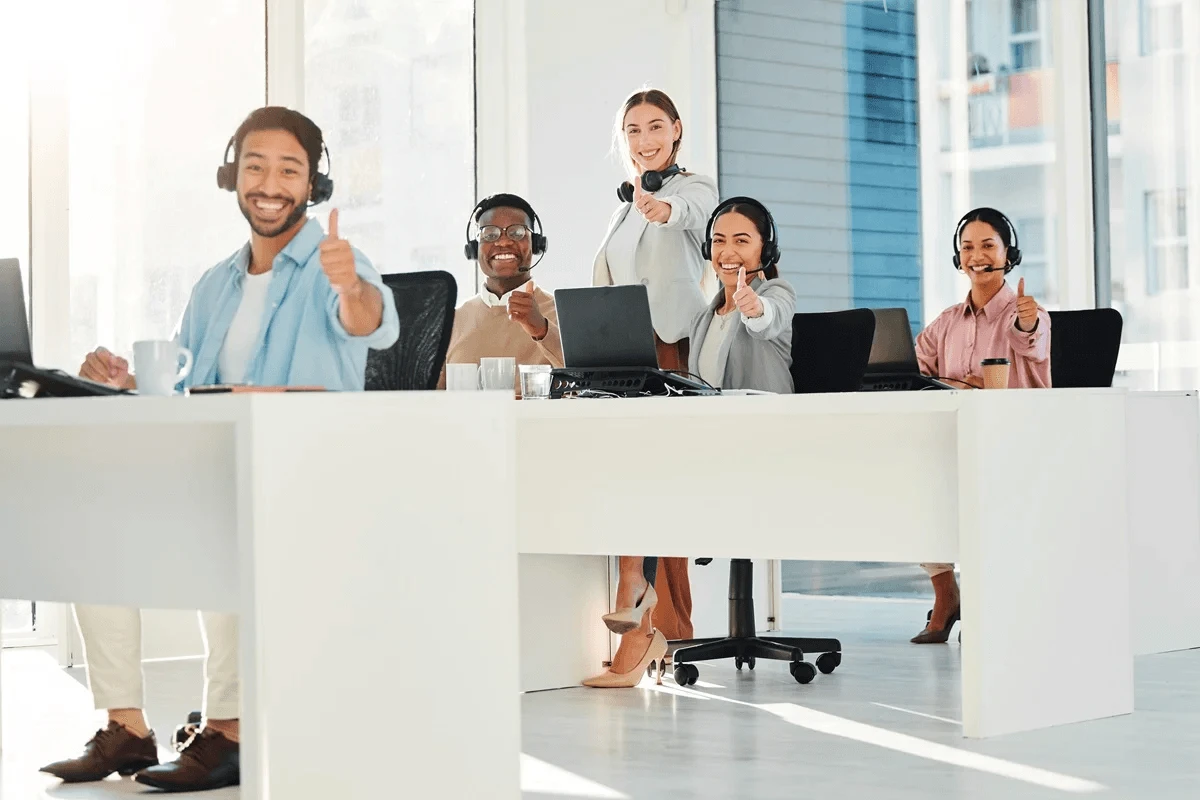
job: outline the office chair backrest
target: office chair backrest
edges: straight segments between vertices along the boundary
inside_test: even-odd
[[[796,313],[793,318],[792,361],[791,372],[796,393],[853,392],[860,390],[870,354],[874,336],[876,317],[870,309],[855,309],[845,311],[814,313]]]
[[[398,313],[400,330],[397,342],[387,350],[369,350],[365,375],[365,387],[367,391],[435,390],[449,345],[457,297],[457,286],[453,275],[443,271],[424,272],[382,275],[383,281],[393,292]]]
[[[1113,308],[1070,311],[1051,311],[1051,385],[1057,388],[1108,387],[1112,385],[1119,353],[1123,322],[1120,312]]]

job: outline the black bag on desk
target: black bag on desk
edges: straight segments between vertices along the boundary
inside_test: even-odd
[[[12,362],[0,362],[0,399],[106,396],[128,394],[126,390],[112,387],[69,375],[60,371],[40,369],[27,364]]]

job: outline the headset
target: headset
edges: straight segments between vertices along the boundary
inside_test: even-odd
[[[332,196],[334,184],[329,175],[331,168],[331,157],[322,137],[322,149],[328,169],[323,173],[318,170],[313,174],[309,203],[310,207],[329,200]],[[223,159],[224,163],[217,168],[217,184],[219,188],[232,192],[236,191],[238,168],[238,163],[229,161],[231,152],[234,148],[236,140],[236,134],[229,139]],[[320,135],[319,128],[316,133]]]
[[[778,262],[781,254],[778,244],[778,235],[775,222],[772,214],[763,204],[756,199],[744,196],[737,196],[724,201],[717,206],[710,217],[706,227],[705,239],[701,247],[702,256],[707,262],[712,260],[712,233],[715,222],[719,216],[731,207],[741,204],[749,205],[758,209],[764,214],[769,226],[769,239],[763,243],[759,268],[749,272],[758,272],[773,266]]]
[[[1006,265],[1002,268],[990,267],[982,268],[981,272],[991,272],[1003,270],[1005,274],[1021,264],[1023,255],[1020,249],[1016,230],[1014,225],[1004,213],[996,209],[988,207],[981,207],[972,210],[961,218],[954,233],[953,244],[954,253],[953,258],[953,264],[956,269],[961,271],[962,267],[959,252],[961,234],[969,219],[982,212],[989,212],[1000,217],[1009,229],[1011,246],[1006,249]]]
[[[520,268],[520,272],[529,272],[539,263],[547,249],[548,241],[542,231],[542,223],[536,212],[528,202],[516,195],[510,195],[523,203],[523,207],[519,205],[514,206],[530,215],[533,228],[530,235],[531,253],[538,258],[528,267]],[[493,200],[498,195],[491,195],[480,200],[472,210],[466,224],[464,253],[467,260],[476,261],[479,256],[479,240],[471,238],[471,226],[475,221],[481,207]]]
[[[686,171],[677,164],[673,164],[661,171],[648,170],[642,173],[640,180],[643,191],[654,193],[661,189],[666,179],[674,175]],[[626,181],[619,185],[617,189],[618,198],[623,202],[628,203],[633,202],[634,188],[632,182]]]

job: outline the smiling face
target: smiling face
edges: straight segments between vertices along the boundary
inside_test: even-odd
[[[1003,269],[1007,262],[1007,249],[998,231],[991,225],[981,220],[969,222],[963,229],[959,241],[959,258],[963,270],[971,280],[973,287],[990,289],[998,286],[1004,282],[1005,276]],[[987,267],[995,267],[995,271],[989,272],[981,271]]]
[[[480,237],[478,259],[481,270],[490,282],[496,282],[510,290],[528,280],[527,273],[532,261],[532,237],[529,231],[533,224],[524,211],[509,207],[497,207],[484,212],[478,219],[478,227],[495,226],[501,229],[499,238],[489,242]],[[509,229],[515,225],[524,226],[527,230],[522,238],[513,238],[515,232]]]
[[[728,211],[717,218],[713,225],[712,238],[712,267],[724,287],[736,287],[740,268],[745,268],[748,274],[760,267],[763,243],[763,238],[754,222],[748,217],[736,211]],[[747,281],[753,281],[754,275],[747,274]]]
[[[682,136],[682,125],[678,119],[671,121],[669,114],[651,103],[642,103],[632,108],[625,114],[622,127],[629,153],[639,174],[648,171],[662,171],[674,162],[677,148],[676,144]]]
[[[265,130],[249,133],[242,142],[238,162],[237,194],[239,207],[256,235],[272,238],[285,233],[304,221],[311,187],[310,167],[306,152],[295,135],[283,130]]]

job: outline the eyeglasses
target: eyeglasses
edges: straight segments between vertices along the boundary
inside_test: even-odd
[[[530,229],[525,224],[514,224],[503,228],[493,225],[489,225],[481,226],[479,230],[479,237],[482,242],[494,242],[499,240],[502,234],[507,235],[512,241],[521,241],[530,233]]]

